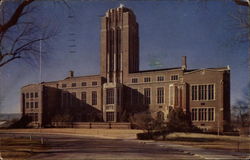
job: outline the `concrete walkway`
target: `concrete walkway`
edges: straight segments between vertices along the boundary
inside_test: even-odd
[[[232,152],[223,150],[213,149],[207,149],[190,146],[184,145],[173,144],[168,142],[152,141],[148,141],[134,140],[137,141],[139,143],[141,143],[149,145],[155,145],[160,146],[166,148],[176,149],[185,153],[190,154],[203,159],[209,159],[214,160],[219,159],[217,160],[223,159],[231,160],[244,159],[250,160],[250,154],[238,152]]]

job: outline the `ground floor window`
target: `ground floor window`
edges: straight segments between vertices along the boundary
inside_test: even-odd
[[[106,120],[109,122],[113,122],[114,120],[114,112],[106,112]]]
[[[30,117],[32,120],[33,121],[37,122],[38,120],[38,113],[27,113],[26,115]]]
[[[216,120],[213,118],[215,117],[214,115],[215,113],[214,108],[208,108],[204,107],[202,108],[192,108],[192,112],[191,115],[192,121],[212,121]]]

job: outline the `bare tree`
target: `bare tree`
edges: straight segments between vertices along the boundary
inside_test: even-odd
[[[37,0],[29,0],[13,1],[1,0],[0,7],[0,67],[1,67],[17,59],[24,58],[27,60],[32,60],[39,55],[39,40],[44,42],[52,37],[56,34],[55,30],[48,28],[51,27],[47,24],[38,23],[38,18],[34,18],[35,11],[37,8],[32,4]]]

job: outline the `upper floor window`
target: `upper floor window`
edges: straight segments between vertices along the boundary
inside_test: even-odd
[[[38,108],[38,102],[35,102],[35,108]]]
[[[62,88],[66,88],[67,86],[67,84],[62,84]]]
[[[29,98],[29,93],[26,93],[26,98]]]
[[[157,81],[164,81],[165,77],[163,76],[158,76],[157,79]]]
[[[138,78],[132,78],[132,83],[138,83]]]
[[[72,83],[71,85],[72,87],[76,87],[76,83]]]
[[[39,97],[38,96],[38,92],[35,92],[35,98]]]
[[[144,82],[150,82],[151,80],[151,78],[149,77],[145,77],[144,80]]]
[[[92,86],[96,86],[97,85],[97,81],[93,81],[92,84]]]
[[[191,88],[191,96],[192,100],[213,100],[215,99],[214,92],[215,88],[214,90],[214,84],[210,84],[208,85],[192,85]]]
[[[33,98],[34,96],[34,94],[32,93],[30,93],[30,98]]]
[[[174,81],[172,80],[178,80],[179,79],[178,75],[171,75],[170,80]]]
[[[86,82],[82,82],[81,85],[82,86],[87,86],[87,83]]]

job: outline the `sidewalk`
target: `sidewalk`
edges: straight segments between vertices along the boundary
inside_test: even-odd
[[[250,158],[250,154],[244,153],[221,150],[213,149],[207,149],[195,147],[184,145],[173,144],[166,142],[150,141],[134,140],[130,140],[132,141],[136,141],[139,143],[141,143],[151,145],[157,145],[163,147],[174,149],[176,149],[185,153],[191,154],[200,158],[215,160],[217,159],[218,160],[225,159],[230,160],[245,159],[249,160]]]

